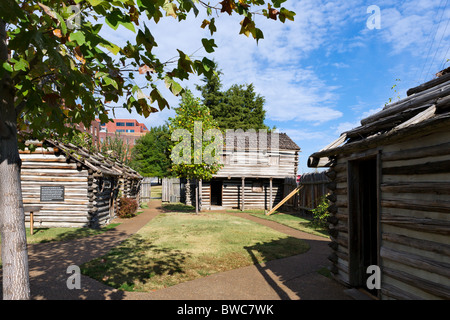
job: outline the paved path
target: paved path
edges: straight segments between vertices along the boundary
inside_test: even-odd
[[[81,276],[81,289],[68,290],[66,283],[69,276],[66,272],[69,265],[80,265],[104,254],[140,229],[149,221],[160,213],[160,201],[151,201],[149,209],[145,209],[143,213],[133,219],[123,220],[121,225],[104,234],[70,241],[29,245],[29,258],[31,291],[32,299],[62,300],[66,299],[77,300],[83,299],[98,300],[201,300],[284,300],[307,299],[352,299],[343,291],[347,288],[317,273],[320,268],[329,264],[327,257],[330,252],[327,239],[301,232],[279,224],[245,214],[237,213],[235,215],[254,220],[291,236],[303,239],[310,244],[310,248],[306,253],[262,264],[254,265],[212,275],[149,293],[125,292],[113,289],[85,276]]]

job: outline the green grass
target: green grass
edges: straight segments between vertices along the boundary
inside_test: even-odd
[[[169,212],[195,212],[195,208],[194,206],[186,205],[182,203],[170,203],[168,204],[166,203],[161,205],[164,211]]]
[[[99,229],[81,228],[34,228],[33,236],[30,233],[30,229],[26,227],[27,239],[27,243],[42,243],[54,241],[63,241],[76,239],[101,234],[118,226],[121,223],[113,223]]]
[[[243,210],[235,209],[229,209],[225,211],[227,212],[234,213],[238,212],[254,214],[265,214],[266,210],[258,209],[250,209],[242,211]],[[274,211],[274,213],[278,213],[278,211]]]
[[[313,234],[325,237],[329,237],[327,230],[324,228],[315,226],[310,219],[309,219],[292,214],[287,214],[281,213],[269,215],[254,213],[252,215],[260,218],[270,220],[290,227],[304,232]]]
[[[237,268],[306,252],[309,248],[307,243],[251,221],[221,213],[203,213],[197,214],[174,212],[161,213],[136,234],[128,239],[104,256],[87,263],[81,266],[82,273],[87,275],[115,288],[130,291],[141,291],[148,292],[212,274]]]
[[[151,186],[151,197],[154,198],[161,198],[162,196],[162,186],[160,185],[154,185],[156,186]]]

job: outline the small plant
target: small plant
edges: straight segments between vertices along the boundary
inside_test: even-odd
[[[329,206],[329,202],[325,195],[324,196],[320,198],[320,201],[318,205],[315,209],[311,210],[313,217],[313,225],[320,227],[326,228],[328,223],[327,222],[328,216],[329,218],[329,213],[327,210]]]
[[[135,216],[136,216],[136,212],[138,208],[138,204],[136,200],[131,198],[126,197],[122,197],[121,199],[120,197],[120,208],[118,214],[119,218],[131,218]]]

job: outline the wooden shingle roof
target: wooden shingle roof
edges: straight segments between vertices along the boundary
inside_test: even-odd
[[[64,143],[50,139],[46,139],[43,143],[58,149],[59,153],[63,153],[65,157],[99,174],[112,176],[125,177],[135,179],[142,179],[142,177],[139,173],[122,163],[100,153],[93,153],[82,147],[80,147],[70,143]]]

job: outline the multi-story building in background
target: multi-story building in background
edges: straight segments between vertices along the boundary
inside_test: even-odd
[[[131,147],[134,146],[136,140],[148,132],[148,128],[143,124],[134,119],[114,119],[113,121],[106,123],[102,123],[98,120],[100,126],[99,133],[99,137],[100,143],[103,143],[106,139],[108,137],[112,138],[116,137],[120,138],[123,142]]]

